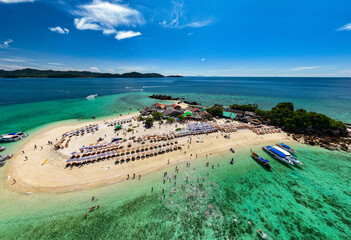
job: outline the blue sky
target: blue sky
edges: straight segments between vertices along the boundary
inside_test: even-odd
[[[49,0],[0,0],[0,69],[15,69],[29,67],[42,69],[73,70],[84,70],[119,73],[133,71],[172,74],[216,76],[351,76],[351,0],[296,0],[292,1],[284,0],[158,0]]]

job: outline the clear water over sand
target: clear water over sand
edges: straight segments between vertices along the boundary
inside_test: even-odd
[[[21,195],[1,188],[7,178],[4,174],[5,168],[0,169],[1,184],[0,205],[0,236],[5,239],[175,239],[212,239],[216,238],[257,239],[257,227],[273,239],[348,239],[351,223],[351,197],[350,180],[351,158],[350,153],[332,152],[323,149],[296,144],[298,156],[305,166],[290,168],[271,158],[261,150],[261,146],[250,146],[259,154],[272,161],[273,171],[266,171],[249,157],[249,147],[237,150],[236,155],[229,154],[191,162],[191,168],[179,164],[180,171],[174,186],[174,179],[163,184],[163,171],[174,175],[174,166],[157,173],[142,177],[141,181],[136,180],[113,184],[100,188],[82,191],[77,190],[61,194],[35,194]],[[4,113],[0,117],[0,129],[2,133],[19,130],[35,133],[47,124],[58,121],[81,118],[88,119],[92,116],[100,117],[131,112],[156,102],[146,97],[149,93],[169,93],[208,105],[215,103],[258,103],[261,108],[269,108],[281,101],[292,101],[296,106],[323,113],[347,122],[351,122],[351,100],[350,79],[287,79],[283,78],[247,79],[187,78],[182,79],[137,79],[133,80],[111,79],[80,79],[68,80],[34,79],[31,85],[28,79],[0,80],[3,85],[0,110]],[[9,145],[11,151],[16,150],[25,141]],[[97,92],[100,96],[90,101],[84,97]],[[89,208],[99,204],[101,209],[89,212]],[[235,156],[235,165],[229,165],[229,159]],[[166,200],[160,200],[164,188]],[[234,214],[238,221],[237,225],[232,222]],[[253,228],[248,226],[247,221],[251,221]],[[16,93],[22,92],[21,96],[16,98]],[[209,160],[210,168],[204,167]],[[95,203],[91,201],[93,195],[96,199]],[[184,182],[188,175],[190,181]],[[203,187],[196,188],[202,182]],[[182,184],[187,188],[182,191]]]

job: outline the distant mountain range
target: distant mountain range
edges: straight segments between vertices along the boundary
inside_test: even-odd
[[[133,72],[120,74],[104,73],[84,71],[65,71],[45,70],[41,70],[35,69],[27,68],[25,69],[9,71],[4,70],[0,70],[0,78],[152,78],[175,77],[183,77],[179,75],[165,76],[161,74],[157,73],[145,73]]]

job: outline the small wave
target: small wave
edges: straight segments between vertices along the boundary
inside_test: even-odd
[[[132,91],[145,91],[142,89],[129,89]]]
[[[33,194],[33,192],[26,192],[25,195],[29,195]]]
[[[92,94],[94,95],[90,95],[86,97],[86,99],[91,100],[92,100],[97,96],[99,95],[97,94]]]
[[[131,89],[133,87],[124,87],[127,89]]]
[[[143,86],[143,88],[152,88],[165,87],[170,87],[168,86]]]

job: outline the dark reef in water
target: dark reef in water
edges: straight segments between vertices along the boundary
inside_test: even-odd
[[[161,100],[167,100],[180,101],[186,103],[190,105],[202,105],[198,103],[199,102],[193,101],[188,101],[183,98],[173,97],[168,95],[154,94],[148,97],[151,98]]]

